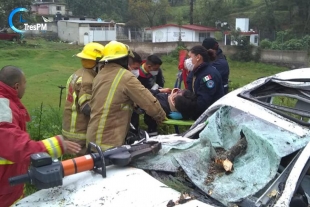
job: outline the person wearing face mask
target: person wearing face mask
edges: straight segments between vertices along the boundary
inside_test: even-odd
[[[128,65],[128,69],[134,74],[134,76],[138,78],[140,73],[140,68],[142,64],[142,60],[141,56],[137,53],[133,51],[133,53],[134,57],[129,57]]]
[[[171,89],[167,88],[163,88],[164,84],[164,79],[161,68],[160,67],[162,63],[161,59],[157,56],[155,55],[151,55],[147,57],[146,61],[143,62],[138,54],[134,52],[135,57],[129,59],[129,70],[136,76],[143,86],[151,91],[151,93],[170,93]],[[139,114],[143,113],[138,106],[137,106],[134,111],[131,118],[131,123],[137,131],[139,128]],[[150,127],[149,126],[147,132],[148,130],[149,135],[156,135],[158,129],[154,129]],[[140,66],[138,70],[138,65],[140,62]]]
[[[130,125],[130,121],[133,109],[134,103],[138,105],[159,124],[166,119],[166,115],[159,102],[152,94],[149,90],[144,87],[138,80],[128,69],[128,58],[133,55],[130,50],[129,46],[117,41],[110,41],[105,47],[103,53],[103,58],[99,61],[104,63],[104,67],[99,71],[98,75],[94,78],[91,99],[89,103],[91,108],[90,121],[89,121],[86,135],[87,143],[94,142],[104,150],[113,147],[121,146],[125,141]]]
[[[86,150],[86,132],[91,110],[89,104],[90,99],[92,94],[92,86],[94,77],[96,76],[102,64],[98,62],[103,56],[104,46],[98,43],[91,42],[85,45],[83,49],[80,53],[76,54],[77,57],[81,58],[81,62],[82,68],[78,70],[70,76],[67,82],[66,89],[66,100],[63,115],[62,133],[66,140],[74,141],[82,146],[82,149],[79,155],[84,154]]]
[[[187,78],[187,82],[189,90],[195,93],[197,97],[197,104],[196,111],[193,118],[196,119],[210,106],[224,95],[224,90],[221,75],[217,69],[213,67],[211,62],[216,58],[215,50],[207,50],[202,46],[199,45],[192,48],[191,47],[189,55],[191,57],[187,60],[188,66],[188,70],[192,72],[190,72]]]
[[[142,64],[140,68],[138,80],[143,84],[146,88],[155,90],[159,88],[163,88],[164,86],[164,77],[162,71],[160,67],[162,65],[162,61],[161,60],[158,56],[154,55],[151,55],[147,57],[146,61]]]

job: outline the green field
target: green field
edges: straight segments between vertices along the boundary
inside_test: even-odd
[[[43,40],[38,39],[34,40],[27,40],[27,43],[22,45],[11,42],[0,42],[0,66],[1,68],[6,65],[14,65],[20,67],[25,72],[27,80],[27,86],[26,93],[22,100],[25,105],[30,111],[35,108],[38,108],[42,102],[46,106],[58,107],[59,103],[60,90],[58,86],[65,86],[68,77],[76,70],[80,67],[80,59],[72,56],[77,53],[82,49],[82,46],[72,45],[66,43],[56,42],[47,42]],[[255,63],[251,62],[247,63],[237,62],[229,60],[229,63],[231,71],[230,79],[232,88],[240,87],[260,77],[274,74],[286,70],[286,68],[259,63]],[[175,82],[178,64],[178,59],[176,58],[164,56],[162,57],[164,74],[166,81],[165,87],[173,87]],[[64,94],[62,97],[62,104],[65,99]]]

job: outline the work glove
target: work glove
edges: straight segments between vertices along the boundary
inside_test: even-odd
[[[176,111],[172,112],[169,114],[169,118],[170,117],[175,120],[178,120],[183,119],[182,114],[179,112],[174,112]]]
[[[151,89],[151,90],[155,90],[159,89],[159,85],[158,84],[154,84],[152,88]]]

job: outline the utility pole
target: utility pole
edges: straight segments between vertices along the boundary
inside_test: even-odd
[[[190,0],[190,15],[189,13],[190,19],[190,25],[194,24],[193,23],[193,8],[194,0]]]

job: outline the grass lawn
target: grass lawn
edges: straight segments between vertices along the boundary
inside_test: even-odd
[[[14,65],[21,68],[25,73],[27,80],[27,87],[25,95],[22,100],[22,101],[29,110],[40,106],[42,101],[45,105],[58,106],[59,100],[59,94],[60,90],[57,86],[65,85],[68,78],[72,73],[80,67],[80,62],[79,58],[73,57],[71,56],[75,54],[82,48],[81,46],[71,45],[63,43],[46,42],[42,40],[27,40],[27,45],[21,45],[11,42],[0,42],[1,49],[0,52],[0,58],[1,68],[6,65]]]
[[[29,110],[40,107],[41,101],[46,106],[58,107],[59,103],[60,90],[58,86],[65,86],[68,77],[76,70],[80,67],[80,61],[78,57],[71,57],[82,49],[82,46],[72,45],[66,43],[52,42],[48,42],[38,39],[40,40],[27,40],[26,45],[20,45],[12,42],[2,41],[0,43],[0,58],[1,68],[6,65],[14,65],[23,69],[26,75],[27,81],[27,89],[22,101]],[[260,77],[274,74],[286,70],[286,68],[259,63],[255,63],[251,62],[247,63],[237,62],[229,60],[231,87],[234,88],[242,86]],[[178,59],[166,56],[162,58],[164,63],[162,67],[166,81],[165,87],[173,88],[176,78],[178,63]],[[62,104],[65,100],[64,94],[62,97]]]

